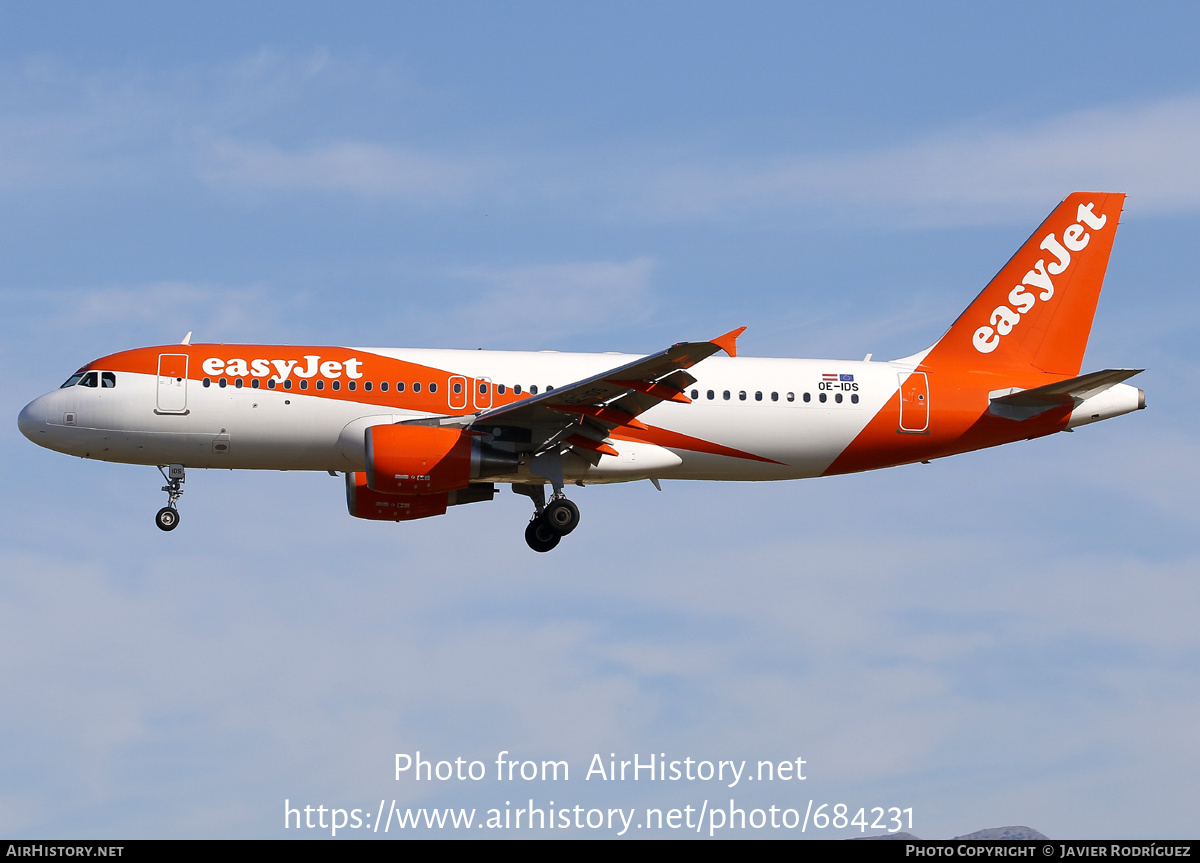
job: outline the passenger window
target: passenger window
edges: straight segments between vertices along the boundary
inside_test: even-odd
[[[522,393],[522,389],[521,385],[515,385],[513,389],[514,393],[514,394],[519,395]]]
[[[205,377],[202,381],[202,385],[207,388],[211,386],[211,378]],[[273,382],[272,385],[273,387]]]
[[[274,378],[268,380],[267,385],[269,389],[276,389],[277,384]]]
[[[315,388],[319,391],[324,390],[324,381],[319,379],[315,383]]]
[[[794,402],[794,393],[788,391],[786,398],[788,402]],[[804,400],[808,402],[808,394],[805,394]]]
[[[436,393],[438,388],[436,383],[429,383],[429,393]]]
[[[115,374],[111,372],[101,372],[101,384],[102,388],[115,388],[116,382]]]
[[[353,380],[347,382],[347,386],[348,390],[353,391],[357,390],[357,383]]]
[[[529,392],[535,396],[538,392],[538,387],[535,385],[531,385],[529,389]]]
[[[412,390],[415,394],[421,392],[421,384],[418,382],[414,382],[412,386]]]
[[[400,393],[405,391],[405,382],[397,382],[396,387],[396,392]]]
[[[478,392],[481,394],[486,394],[488,391],[488,387],[487,383],[482,382],[478,384]]]
[[[824,404],[827,400],[827,395],[824,391],[819,394],[819,401]]]
[[[708,400],[712,400],[715,398],[715,394],[713,390],[708,390],[707,392],[707,396]]]
[[[373,386],[372,382],[369,381],[364,383],[364,391],[370,392],[372,390]]]
[[[859,395],[857,394],[852,394],[851,397],[851,402],[856,405],[859,401]]]
[[[255,389],[260,388],[260,380],[256,378],[251,380],[251,387]]]
[[[811,397],[810,393],[807,393],[807,392],[803,394],[803,400],[805,403],[809,403],[811,401]]]
[[[694,389],[691,392],[690,397],[694,400],[698,399],[699,398],[699,394],[698,390]]]
[[[454,394],[461,394],[462,390],[462,384],[457,382],[452,385],[452,390]]]
[[[286,391],[292,389],[292,383],[291,379],[284,380],[284,387]],[[220,384],[222,386],[224,386],[224,379],[221,379]]]
[[[218,380],[218,386],[221,388],[225,388],[227,385],[227,379],[223,377]],[[285,387],[290,388],[290,380],[285,385]]]
[[[76,373],[71,376],[62,384],[60,388],[68,388],[77,385],[84,375],[84,373]]]
[[[745,391],[740,391],[739,394],[739,399],[743,401],[747,400],[747,392]]]
[[[843,395],[842,393],[838,393],[836,394],[835,395],[835,402],[839,404],[843,402]]]
[[[755,400],[758,401],[762,401],[763,399],[763,395],[761,391],[756,391],[755,396]]]
[[[723,399],[726,400],[730,400],[731,396],[731,395],[730,391],[726,390],[727,391],[723,391]]]
[[[380,388],[381,392],[387,392],[389,387],[389,383],[385,381],[380,383]]]
[[[308,381],[302,378],[299,383],[299,388],[302,390],[308,390]]]
[[[331,387],[333,391],[339,391],[341,387],[341,382],[337,380],[333,380],[331,383]]]
[[[236,378],[234,382],[235,388],[241,388],[245,385],[243,381],[240,377]]]
[[[771,400],[776,403],[779,399],[779,397],[778,392],[772,392],[771,395]]]
[[[85,374],[78,385],[93,388],[98,387],[98,373],[93,371]]]
[[[503,395],[506,393],[506,385],[502,384],[497,385],[497,390],[498,394]]]

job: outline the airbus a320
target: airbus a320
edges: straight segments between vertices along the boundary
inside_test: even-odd
[[[344,474],[348,511],[356,518],[401,522],[441,515],[454,506],[491,500],[502,483],[531,498],[534,511],[524,539],[538,553],[551,550],[580,523],[579,509],[564,493],[568,486],[646,480],[764,481],[817,477],[913,463],[1060,432],[1146,407],[1144,392],[1124,382],[1140,369],[1111,369],[1079,374],[1124,198],[1118,193],[1074,193],[1059,205],[935,344],[915,354],[889,362],[737,357],[736,341],[744,327],[706,341],[683,342],[647,356],[542,352],[204,344],[183,343],[121,351],[90,362],[20,411],[19,429],[37,445],[83,458],[159,467],[168,503],[156,513],[156,526],[167,532],[179,525],[178,503],[188,468],[328,471]]]

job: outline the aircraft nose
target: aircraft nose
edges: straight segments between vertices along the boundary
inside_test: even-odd
[[[41,397],[25,406],[21,411],[18,417],[18,427],[22,434],[33,442],[38,443],[36,438],[39,429],[45,425],[45,412]]]

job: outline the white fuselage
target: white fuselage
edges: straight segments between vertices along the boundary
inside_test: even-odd
[[[74,386],[50,392],[28,405],[19,418],[22,430],[40,445],[68,454],[116,462],[157,465],[179,463],[189,467],[293,470],[352,471],[364,468],[363,433],[367,426],[435,415],[372,402],[372,393],[359,390],[357,401],[332,400],[310,391],[239,387],[185,380],[180,410],[159,412],[159,381],[156,375],[118,371],[112,388]],[[692,404],[663,402],[640,417],[649,425],[760,457],[751,459],[629,440],[613,441],[621,456],[603,456],[595,466],[578,459],[566,465],[569,479],[604,482],[643,478],[753,480],[819,476],[897,390],[912,363],[711,357],[695,367]],[[560,387],[637,358],[633,355],[397,349],[360,349],[361,354],[388,357],[420,366],[451,370],[468,378],[519,387],[526,393]],[[451,389],[443,385],[447,403],[442,413],[462,413],[462,405],[451,405]],[[853,377],[853,384],[821,380],[831,375]],[[468,412],[491,404],[466,404]]]

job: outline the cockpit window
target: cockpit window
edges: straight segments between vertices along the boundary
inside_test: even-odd
[[[115,373],[109,372],[101,372],[101,384],[102,388],[114,388],[116,385],[116,380]]]
[[[92,371],[86,373],[80,381],[78,385],[82,386],[95,388],[99,386],[98,372]]]
[[[84,376],[84,372],[77,372],[69,377],[59,388],[65,388],[72,387],[79,383],[80,379]]]

